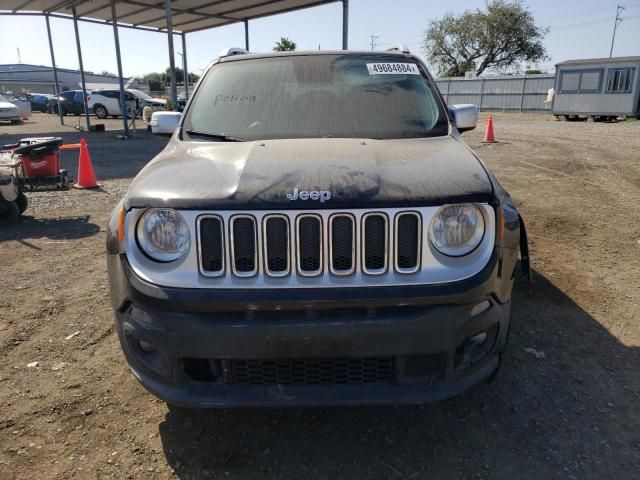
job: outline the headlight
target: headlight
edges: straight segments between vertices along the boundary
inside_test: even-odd
[[[443,206],[437,211],[430,224],[429,233],[430,242],[438,251],[447,256],[457,257],[466,255],[474,250],[482,240],[485,229],[484,218],[479,208],[473,204],[453,204]]]
[[[180,258],[188,252],[190,245],[190,233],[186,222],[180,213],[172,209],[151,209],[143,214],[138,223],[137,228],[137,236],[138,242],[143,252],[156,261],[165,262],[169,262],[174,261]]]

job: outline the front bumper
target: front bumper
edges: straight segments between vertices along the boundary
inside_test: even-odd
[[[161,288],[144,282],[131,271],[124,256],[109,254],[108,263],[118,335],[130,368],[141,383],[154,394],[172,404],[195,407],[314,405],[340,405],[421,403],[453,397],[489,377],[497,369],[509,328],[512,269],[505,269],[504,258],[496,253],[481,274],[452,286],[396,287],[344,289],[340,292],[314,291],[228,291],[224,292]],[[315,372],[311,377],[301,364],[318,358],[331,367],[356,359],[388,359],[392,372],[382,380],[362,374],[353,384],[350,377],[335,377],[335,372]],[[258,377],[236,377],[233,366],[246,361],[253,362],[254,368],[287,368],[287,383],[274,382],[253,384],[256,378],[265,379],[263,370]],[[325,383],[330,378],[340,378],[339,383]],[[478,346],[478,338],[486,340]]]

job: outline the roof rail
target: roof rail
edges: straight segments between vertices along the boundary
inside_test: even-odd
[[[392,52],[399,52],[407,54],[411,53],[408,47],[405,45],[401,43],[395,43],[389,48],[385,51]]]
[[[244,49],[235,47],[230,47],[232,48],[227,48],[222,50],[219,55],[219,57],[223,57],[237,55],[246,54],[250,53],[250,52]]]

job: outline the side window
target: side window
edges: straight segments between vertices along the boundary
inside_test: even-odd
[[[632,90],[632,83],[634,75],[634,68],[617,68],[608,70],[607,86],[606,93],[630,93]]]
[[[583,70],[561,71],[560,82],[560,93],[600,93],[602,86],[603,69],[587,69]]]
[[[562,72],[560,82],[560,93],[577,93],[579,85],[580,77],[580,73],[570,73]]]

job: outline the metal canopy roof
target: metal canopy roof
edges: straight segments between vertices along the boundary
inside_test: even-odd
[[[337,2],[342,0],[171,0],[173,31],[188,33],[296,10]],[[79,20],[100,21],[110,24],[112,20],[111,9],[111,0],[1,0],[0,9],[14,13],[29,13],[71,16],[74,7]],[[166,30],[167,24],[164,0],[117,0],[115,3],[116,15],[119,25],[143,29]]]

